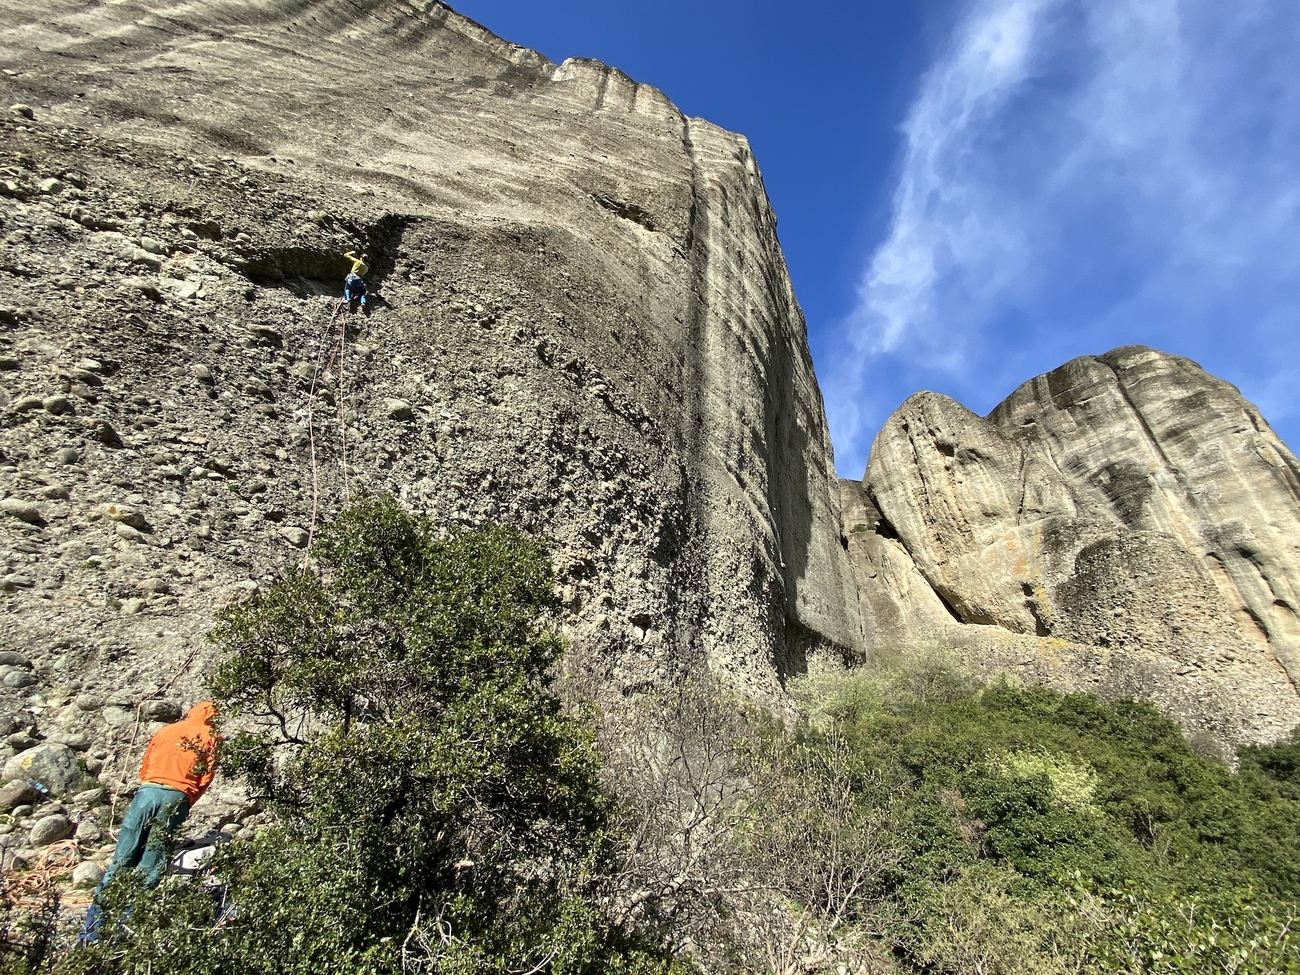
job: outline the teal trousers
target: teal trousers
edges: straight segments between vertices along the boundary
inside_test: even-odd
[[[189,802],[181,791],[162,786],[145,784],[137,791],[122,823],[113,857],[101,884],[101,890],[119,869],[139,869],[149,887],[155,887],[164,876],[173,839],[189,812]]]
[[[181,791],[162,786],[146,784],[137,791],[122,823],[112,861],[96,891],[89,908],[77,944],[89,944],[98,939],[102,918],[98,898],[119,869],[140,869],[148,887],[157,887],[165,874],[173,839],[189,812],[189,802]]]

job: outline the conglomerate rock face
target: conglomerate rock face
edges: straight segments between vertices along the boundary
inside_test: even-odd
[[[861,632],[822,403],[761,178],[745,139],[681,114],[662,94],[592,61],[552,62],[502,41],[438,3],[337,0],[187,3],[0,0],[4,109],[0,135],[0,713],[15,752],[53,734],[76,735],[92,773],[129,778],[125,746],[141,743],[161,713],[198,692],[213,612],[300,560],[314,524],[362,489],[386,490],[448,527],[491,519],[528,526],[552,542],[576,670],[626,694],[705,665],[745,692],[771,698],[814,650],[855,651]],[[350,248],[369,250],[373,315],[333,318]]]
[[[1295,458],[1240,393],[1188,360],[1139,347],[1124,347],[1102,356],[1080,358],[1023,385],[983,420],[946,397],[924,393],[912,397],[889,419],[874,444],[863,485],[844,484],[845,497],[862,496],[857,508],[845,503],[846,530],[864,591],[872,573],[924,577],[929,587],[891,585],[877,607],[864,600],[867,631],[877,639],[952,640],[974,647],[973,660],[1079,688],[1151,697],[1175,716],[1224,740],[1274,738],[1300,721],[1297,609],[1300,597],[1300,471]]]

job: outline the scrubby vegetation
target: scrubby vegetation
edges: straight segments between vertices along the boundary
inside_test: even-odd
[[[814,971],[965,973],[1300,973],[1300,870],[1300,811],[1295,784],[1299,735],[1280,745],[1244,749],[1239,772],[1194,751],[1175,725],[1146,704],[969,680],[934,656],[878,670],[805,681],[796,691],[805,715],[793,730],[748,715],[706,691],[688,689],[650,709],[658,738],[618,724],[611,756],[639,752],[627,740],[672,742],[668,750],[645,747],[616,790],[638,836],[624,868],[634,872],[649,848],[658,858],[648,873],[675,880],[655,901],[709,969],[790,973]]]
[[[182,881],[148,892],[128,874],[110,891],[102,940],[57,960],[59,972],[238,973],[662,973],[691,971],[907,973],[1300,973],[1300,733],[1280,745],[1242,749],[1238,771],[1196,753],[1176,727],[1147,705],[967,679],[936,656],[863,672],[806,679],[793,688],[802,716],[782,722],[724,694],[706,680],[604,708],[572,689],[565,705],[555,686],[561,644],[550,624],[553,580],[542,544],[513,530],[492,526],[445,535],[386,498],[364,498],[325,530],[313,553],[317,565],[224,612],[213,636],[224,652],[212,691],[245,730],[229,739],[223,774],[242,776],[276,817],[258,839],[225,848],[213,868],[225,885],[224,901]],[[44,969],[41,931],[23,940],[12,971]]]
[[[797,737],[804,747],[850,755],[857,801],[886,810],[898,862],[877,877],[876,904],[867,913],[906,963],[931,970],[962,972],[1300,972],[1300,934],[1291,927],[1300,906],[1300,803],[1296,802],[1297,742],[1244,750],[1239,773],[1195,753],[1175,725],[1149,705],[998,683],[981,687],[932,661],[805,692],[811,720]]]

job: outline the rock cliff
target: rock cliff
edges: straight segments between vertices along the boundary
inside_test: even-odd
[[[861,628],[822,403],[760,174],[745,139],[683,115],[659,92],[589,60],[558,64],[501,40],[438,3],[337,0],[189,3],[0,0],[4,108],[0,146],[0,704],[11,753],[51,734],[73,735],[93,773],[130,777],[123,753],[175,699],[191,695],[210,653],[203,639],[216,607],[260,586],[301,557],[313,524],[359,489],[388,490],[447,526],[493,518],[537,529],[553,544],[575,669],[626,693],[705,664],[748,693],[772,697],[816,648],[847,654],[859,645]],[[375,311],[338,329],[332,315],[352,247],[369,249]]]
[[[1254,408],[1233,388],[1186,359],[1128,346],[1098,357],[1081,357],[1020,387],[984,419],[945,397],[923,392],[912,397],[889,419],[874,443],[863,484],[844,483],[846,528],[859,577],[869,642],[939,640],[967,647],[973,661],[986,667],[1008,668],[1071,687],[1150,697],[1186,723],[1224,740],[1271,739],[1300,721],[1296,610],[1300,585],[1300,466]]]

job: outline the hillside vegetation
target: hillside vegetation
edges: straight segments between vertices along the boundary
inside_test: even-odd
[[[996,683],[980,687],[934,662],[846,680],[810,705],[810,723],[793,739],[814,754],[827,749],[845,754],[858,801],[886,811],[897,860],[877,876],[876,902],[864,915],[911,966],[953,972],[1300,972],[1300,936],[1292,928],[1300,890],[1300,735],[1281,745],[1244,749],[1238,772],[1194,752],[1176,726],[1147,704]]]

